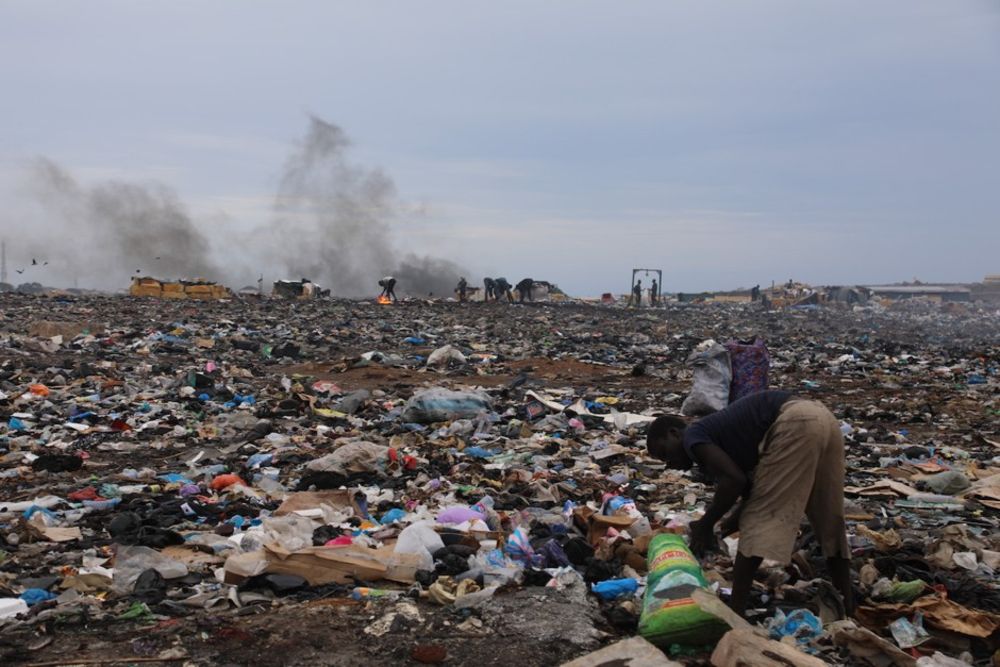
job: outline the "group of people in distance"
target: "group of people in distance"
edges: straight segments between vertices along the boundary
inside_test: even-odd
[[[536,282],[531,278],[525,278],[515,285],[511,285],[505,277],[492,278],[486,277],[484,281],[484,302],[505,300],[509,303],[515,303],[513,291],[517,291],[517,302],[533,301],[533,290]],[[394,290],[397,282],[394,276],[386,276],[378,281],[381,291],[379,295],[380,299],[398,300]],[[469,287],[466,279],[461,277],[455,290],[460,301],[464,302],[468,300]]]
[[[518,302],[533,301],[533,296],[532,291],[536,282],[531,278],[524,278],[513,287],[505,277],[491,278],[484,278],[484,301],[498,301],[505,300],[509,303],[513,303],[515,300],[512,292],[512,288],[518,292]]]
[[[518,302],[533,301],[533,295],[532,291],[536,282],[530,278],[525,278],[513,287],[505,277],[494,278],[486,277],[484,281],[484,302],[505,300],[512,304],[515,300],[512,290],[516,290],[518,294]],[[468,301],[468,283],[463,276],[459,281],[456,291],[460,302]]]

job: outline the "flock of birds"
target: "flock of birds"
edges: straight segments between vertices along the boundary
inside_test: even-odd
[[[48,261],[44,261],[40,264],[36,258],[32,258],[31,265],[29,266],[46,266],[50,263]],[[24,272],[30,267],[26,267],[21,269],[15,269],[16,273],[20,275],[25,273]],[[138,274],[142,272],[142,269],[136,269],[135,273]],[[160,257],[156,257],[155,260],[160,260]]]
[[[31,266],[47,266],[49,262],[44,260],[40,265],[36,258],[32,258]],[[28,267],[20,269],[15,269],[16,273],[23,274]]]

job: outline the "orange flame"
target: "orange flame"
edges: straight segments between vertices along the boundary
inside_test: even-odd
[[[377,303],[381,304],[382,305],[387,305],[391,304],[391,298],[385,295],[380,295],[377,299]]]

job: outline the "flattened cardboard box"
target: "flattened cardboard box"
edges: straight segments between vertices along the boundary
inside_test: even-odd
[[[388,545],[379,549],[370,549],[362,547],[312,547],[294,552],[290,552],[276,545],[269,545],[263,550],[268,563],[266,572],[302,576],[313,586],[331,583],[349,584],[357,580],[371,581],[386,580],[404,584],[413,584],[420,557],[414,554],[394,554],[394,545]]]

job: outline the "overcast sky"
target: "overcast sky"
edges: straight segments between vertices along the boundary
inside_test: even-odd
[[[384,170],[395,182],[401,206],[394,223],[396,245],[456,260],[477,277],[487,274],[552,280],[575,295],[627,290],[632,267],[663,268],[665,291],[729,288],[792,278],[820,284],[909,280],[970,281],[1000,271],[1000,7],[994,0],[905,0],[820,2],[804,0],[597,2],[414,2],[86,1],[3,0],[0,7],[0,231],[18,262],[19,207],[10,200],[29,160],[41,155],[58,162],[84,183],[110,178],[163,183],[176,191],[223,255],[225,238],[268,221],[285,158],[313,114],[342,127],[352,140],[352,161]]]

